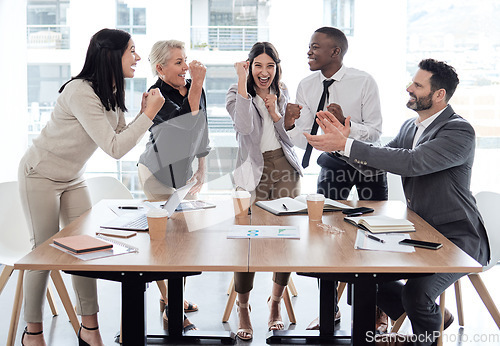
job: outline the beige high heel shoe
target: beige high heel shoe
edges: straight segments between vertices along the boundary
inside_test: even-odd
[[[236,334],[239,339],[247,341],[253,339],[253,330],[251,326],[251,321],[249,321],[250,323],[250,327],[248,328],[241,328],[241,318],[240,313],[241,309],[248,309],[249,312],[251,312],[251,307],[249,303],[245,304],[240,304],[240,302],[236,301],[239,322],[238,323],[239,328]]]
[[[284,323],[280,320],[269,320],[268,323],[268,329],[269,331],[276,330],[283,330],[284,328]],[[272,305],[271,298],[272,300],[273,301],[278,302],[278,309],[280,312],[280,306],[282,297],[281,296],[277,296],[271,295],[268,299],[267,301],[269,309],[271,310],[271,303]]]

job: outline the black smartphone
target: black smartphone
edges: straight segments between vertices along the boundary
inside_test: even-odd
[[[370,213],[374,211],[374,209],[366,207],[360,207],[356,208],[350,209],[345,209],[341,212],[349,216],[358,216],[363,214]]]
[[[403,245],[407,245],[424,248],[435,250],[436,250],[442,247],[442,244],[440,243],[431,242],[423,241],[409,239],[405,239],[399,242],[399,244]]]

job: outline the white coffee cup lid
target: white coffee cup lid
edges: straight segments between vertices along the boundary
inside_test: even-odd
[[[250,192],[242,190],[238,191],[233,191],[232,196],[235,198],[250,198],[251,196]]]
[[[324,201],[325,199],[324,195],[322,194],[308,194],[306,198],[306,200],[313,201]]]
[[[147,217],[158,218],[164,217],[168,217],[168,211],[164,209],[154,208],[156,209],[151,209],[146,213]]]

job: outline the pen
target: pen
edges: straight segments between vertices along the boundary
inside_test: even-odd
[[[139,209],[139,207],[137,206],[120,206],[117,208],[122,209]]]
[[[373,241],[377,241],[381,243],[385,243],[385,240],[379,238],[369,234],[365,233],[365,237],[366,236],[370,239],[375,240]]]
[[[287,206],[283,203],[282,205],[285,210],[288,210]]]

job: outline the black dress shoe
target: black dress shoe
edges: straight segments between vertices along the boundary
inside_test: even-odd
[[[25,335],[39,335],[43,333],[43,330],[38,332],[29,332],[27,331],[27,327],[25,327],[25,328],[22,335],[21,341],[21,345],[24,346],[24,339]]]
[[[98,328],[100,327],[95,327],[91,328],[87,327],[82,324],[81,325],[77,334],[78,340],[78,345],[81,346],[91,346],[81,338],[81,332],[82,328],[92,331],[100,329]]]

